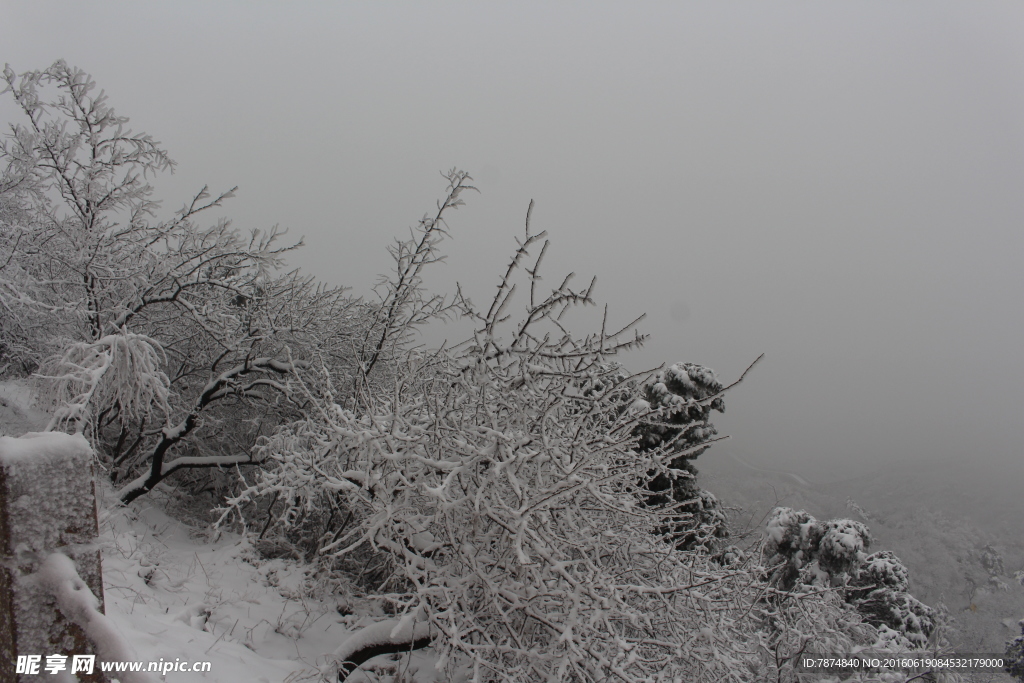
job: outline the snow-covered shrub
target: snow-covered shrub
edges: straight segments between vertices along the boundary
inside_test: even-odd
[[[1024,618],[1019,623],[1021,630],[1021,635],[1008,642],[1005,650],[1006,664],[1005,670],[1012,676],[1020,680],[1024,681]]]
[[[781,507],[775,509],[766,524],[766,541],[765,550],[769,566],[775,567],[770,582],[786,591],[794,588],[801,577],[802,570],[816,559],[817,548],[816,544],[820,537],[820,528],[816,520],[804,511],[796,511],[789,508]]]
[[[928,644],[928,640],[936,626],[934,610],[907,592],[882,588],[871,591],[867,596],[851,601],[866,622],[879,627],[885,626],[900,634],[913,648],[923,648]]]
[[[870,545],[871,540],[868,529],[864,524],[848,519],[826,521],[821,529],[821,535],[817,542],[817,555],[818,565],[832,577],[833,581],[837,578],[844,580],[861,564],[865,549]]]
[[[869,555],[865,552],[871,543],[868,527],[859,522],[843,519],[820,522],[804,511],[796,511],[789,508],[775,508],[767,524],[766,553],[773,571],[769,582],[787,591],[797,590],[802,586],[833,586],[841,588],[845,601],[856,609],[866,622],[876,627],[889,629],[898,635],[903,648],[925,647],[936,626],[936,613],[907,592],[909,585],[909,573],[899,558],[889,551],[880,551]]]
[[[826,580],[826,585],[843,586],[856,571],[864,560],[864,551],[871,543],[870,531],[862,523],[846,519],[820,522],[804,511],[795,511],[789,508],[775,508],[767,523],[767,538],[766,551],[769,557],[769,565],[776,566],[771,582],[788,591],[799,583],[818,585]]]
[[[341,406],[361,412],[374,411],[382,396],[391,396],[396,387],[405,386],[406,393],[422,388],[415,378],[425,376],[435,360],[410,347],[416,327],[431,319],[445,318],[453,310],[455,301],[424,293],[421,275],[424,268],[442,259],[436,248],[446,233],[445,213],[464,204],[459,195],[472,188],[469,174],[453,169],[445,175],[448,185],[446,197],[438,202],[437,213],[423,217],[409,239],[397,242],[388,249],[394,260],[394,273],[381,279],[374,291],[380,299],[374,305],[363,303],[361,325],[350,325],[346,331],[350,341],[342,349],[322,349],[323,344],[316,345],[321,372],[304,374],[305,406],[327,406],[328,411]],[[256,545],[265,552],[282,553],[311,558],[336,541],[340,534],[358,526],[362,518],[361,505],[336,491],[324,489],[316,479],[306,479],[301,473],[303,466],[280,465],[284,460],[304,461],[310,453],[320,453],[330,448],[318,426],[323,413],[311,408],[303,413],[304,418],[282,425],[271,440],[258,441],[253,451],[259,461],[272,456],[273,471],[261,479],[269,495],[250,499],[245,517],[264,520],[260,537],[268,539]],[[364,549],[345,554],[344,561],[356,564],[360,583],[379,582],[390,573],[388,562],[379,557],[364,556]],[[338,372],[337,356],[351,361]],[[336,332],[325,337],[334,340],[344,336]]]
[[[926,646],[943,619],[941,612],[921,602],[909,593],[909,572],[901,560],[889,551],[880,551],[863,558],[863,562],[856,569],[846,588],[846,600],[857,609],[866,621],[879,628],[886,627],[900,634],[911,647],[921,648]]]
[[[773,592],[770,588],[763,599],[755,604],[750,616],[758,620],[757,636],[759,648],[764,655],[748,680],[761,681],[800,681],[794,674],[801,656],[827,655],[835,653],[852,653],[873,645],[877,640],[877,630],[862,621],[859,614],[843,601],[836,589],[823,587],[808,588],[806,590]]]
[[[273,495],[310,507],[332,498],[357,521],[328,539],[319,548],[323,556],[340,558],[367,546],[390,558],[391,574],[381,583],[397,613],[392,623],[375,627],[390,643],[402,633],[430,635],[442,669],[452,676],[468,671],[480,681],[741,680],[762,660],[753,620],[745,619],[760,595],[755,573],[739,563],[725,568],[705,553],[683,552],[656,533],[675,512],[646,504],[650,478],[669,473],[672,460],[691,453],[668,444],[637,450],[637,429],[657,417],[650,408],[622,411],[622,391],[629,379],[608,358],[642,341],[630,326],[579,337],[568,332],[562,316],[575,306],[591,303],[590,288],[573,290],[568,279],[546,297],[538,294],[537,264],[525,269],[522,263],[542,236],[527,231],[489,308],[483,312],[462,299],[463,313],[478,324],[472,339],[459,347],[413,358],[400,366],[391,392],[367,396],[364,409],[355,410],[327,401],[316,415],[283,427],[260,443],[268,465],[248,492],[234,501],[239,510],[255,497]],[[506,312],[512,300],[513,277],[521,270],[528,274],[529,299],[523,318],[512,323]],[[693,408],[706,408],[721,397],[690,398]],[[342,659],[356,656],[351,642],[338,649]],[[372,646],[388,647],[367,633]]]
[[[158,342],[143,335],[124,333],[107,335],[91,343],[79,342],[70,344],[62,357],[49,359],[41,369],[39,377],[47,381],[48,397],[54,408],[50,428],[72,425],[79,428],[96,425],[90,412],[98,407],[118,406],[120,420],[125,424],[150,418],[152,413],[169,414],[169,379],[162,369],[167,361]]]
[[[664,449],[676,455],[668,463],[671,472],[657,473],[648,484],[651,494],[647,499],[649,504],[659,506],[671,505],[676,513],[661,531],[682,549],[706,546],[727,535],[726,518],[716,497],[696,484],[696,469],[692,462],[707,449],[718,433],[710,418],[711,411],[724,412],[723,386],[710,368],[691,363],[677,363],[659,372],[642,386],[640,399],[633,404],[651,410],[650,416],[635,429],[639,451]]]
[[[876,588],[883,588],[896,591],[907,591],[909,587],[909,573],[903,562],[890,551],[879,551],[865,557],[859,569],[858,575],[850,583],[851,594],[857,595],[856,590],[872,590]]]

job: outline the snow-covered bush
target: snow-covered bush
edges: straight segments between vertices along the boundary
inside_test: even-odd
[[[1021,629],[1021,635],[1008,642],[1006,648],[1005,654],[1006,660],[1006,671],[1012,676],[1020,680],[1024,681],[1024,618],[1018,624]]]
[[[896,591],[907,591],[909,587],[909,573],[903,562],[890,551],[879,551],[865,557],[854,580],[850,582],[851,594],[857,595],[856,590],[862,591],[877,588],[883,588]]]
[[[682,549],[704,546],[727,535],[726,518],[716,497],[696,484],[696,469],[692,462],[708,448],[718,432],[710,420],[711,411],[724,412],[723,386],[710,368],[691,363],[677,363],[659,372],[642,387],[641,397],[635,405],[651,410],[651,417],[636,428],[639,451],[664,449],[674,454],[668,464],[672,474],[660,473],[653,477],[648,486],[652,493],[648,498],[648,504],[662,506],[671,504],[677,513],[663,530]]]
[[[141,335],[124,332],[107,335],[93,342],[80,342],[69,344],[62,357],[55,357],[43,363],[39,377],[46,380],[51,402],[55,407],[49,428],[78,424],[94,424],[94,416],[89,413],[98,406],[118,406],[125,421],[148,419],[154,412],[170,414],[169,398],[170,382],[163,370],[166,360],[159,342]]]
[[[877,589],[872,591],[865,597],[850,601],[866,622],[878,627],[885,626],[900,634],[905,640],[905,648],[925,648],[936,626],[935,611],[907,592],[887,589]]]
[[[394,617],[363,629],[338,646],[334,668],[342,679],[369,655],[432,644],[444,673],[480,681],[705,681],[779,679],[800,652],[842,652],[874,642],[878,635],[828,587],[810,596],[775,590],[764,583],[759,551],[712,554],[667,543],[660,531],[681,516],[679,505],[651,506],[651,479],[687,475],[672,464],[708,447],[699,436],[685,449],[671,438],[639,448],[637,436],[667,413],[638,401],[635,387],[645,385],[611,361],[612,356],[643,341],[631,325],[581,336],[570,333],[567,321],[574,307],[592,303],[592,285],[576,291],[568,278],[546,296],[539,292],[539,261],[524,263],[543,236],[531,234],[528,228],[486,312],[459,298],[462,313],[477,324],[473,337],[462,345],[432,353],[411,353],[393,367],[390,391],[361,394],[362,403],[347,407],[331,399],[327,378],[306,387],[319,412],[282,427],[259,443],[265,468],[224,513],[252,511],[253,500],[279,500],[270,520],[251,518],[252,527],[288,532],[307,518],[332,516],[344,522],[314,538],[321,558],[341,562],[359,552],[364,563],[384,557],[386,569],[371,588],[389,602]],[[517,319],[508,314],[519,275],[525,275],[526,311]],[[703,412],[722,398],[719,392],[683,398],[688,408]]]
[[[925,646],[936,627],[936,612],[909,594],[909,574],[904,564],[891,551],[880,551],[870,555],[866,553],[871,541],[868,528],[860,522],[844,519],[821,522],[804,511],[781,507],[774,510],[767,524],[766,554],[773,569],[769,582],[787,591],[797,590],[801,586],[831,586],[840,588],[846,602],[855,608],[866,622],[876,627],[889,629],[898,635],[900,647],[911,649]]]
[[[769,565],[777,565],[771,581],[787,591],[798,584],[844,586],[859,569],[871,542],[869,531],[862,523],[846,519],[820,522],[804,511],[795,511],[789,508],[775,508],[767,523],[767,540],[766,551],[770,557]]]

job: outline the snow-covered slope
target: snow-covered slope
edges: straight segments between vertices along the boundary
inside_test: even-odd
[[[385,616],[376,604],[353,597],[347,586],[321,581],[306,564],[284,559],[262,560],[247,540],[229,533],[212,540],[208,533],[182,524],[161,511],[159,495],[127,508],[108,508],[101,522],[106,610],[144,660],[211,661],[210,673],[167,673],[166,683],[215,682],[292,683],[321,680],[321,668],[328,664],[327,655],[337,649],[351,630],[378,621]],[[426,650],[402,661],[379,658],[366,666],[380,674],[404,669],[408,682],[427,683],[435,680],[434,660]],[[391,680],[388,676],[371,678],[359,672],[348,679],[354,683]]]
[[[209,672],[170,671],[156,679],[171,683],[296,683],[321,680],[327,659],[354,630],[388,617],[375,602],[354,596],[349,587],[313,574],[310,566],[287,559],[263,559],[240,535],[222,534],[214,540],[208,531],[188,525],[163,512],[172,495],[163,486],[127,508],[116,506],[113,490],[100,478],[98,485],[105,613],[142,662],[210,662]],[[0,381],[0,436],[17,436],[44,428],[50,417],[33,406],[33,388],[25,381]],[[407,683],[431,683],[437,679],[432,651],[426,650],[403,658],[383,656],[370,661],[349,679],[352,683],[392,681],[399,672]]]

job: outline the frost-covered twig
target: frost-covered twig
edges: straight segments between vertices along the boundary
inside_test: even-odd
[[[435,215],[421,219],[418,228],[419,235],[405,241],[398,240],[390,250],[395,262],[395,274],[390,278],[384,278],[377,288],[381,301],[372,324],[367,329],[360,356],[360,375],[363,381],[372,373],[388,344],[405,343],[405,336],[412,328],[430,318],[442,314],[445,307],[443,299],[438,297],[422,297],[421,274],[425,266],[443,260],[436,247],[446,232],[445,213],[464,204],[460,196],[465,190],[476,190],[469,182],[473,180],[466,172],[453,169],[445,175],[449,183],[446,197],[438,203]]]

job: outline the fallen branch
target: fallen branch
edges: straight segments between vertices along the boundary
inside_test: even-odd
[[[424,648],[431,644],[429,622],[420,622],[414,623],[407,617],[400,620],[385,620],[363,628],[351,635],[333,654],[338,667],[338,683],[344,682],[350,674],[371,658],[386,654],[396,654]]]

